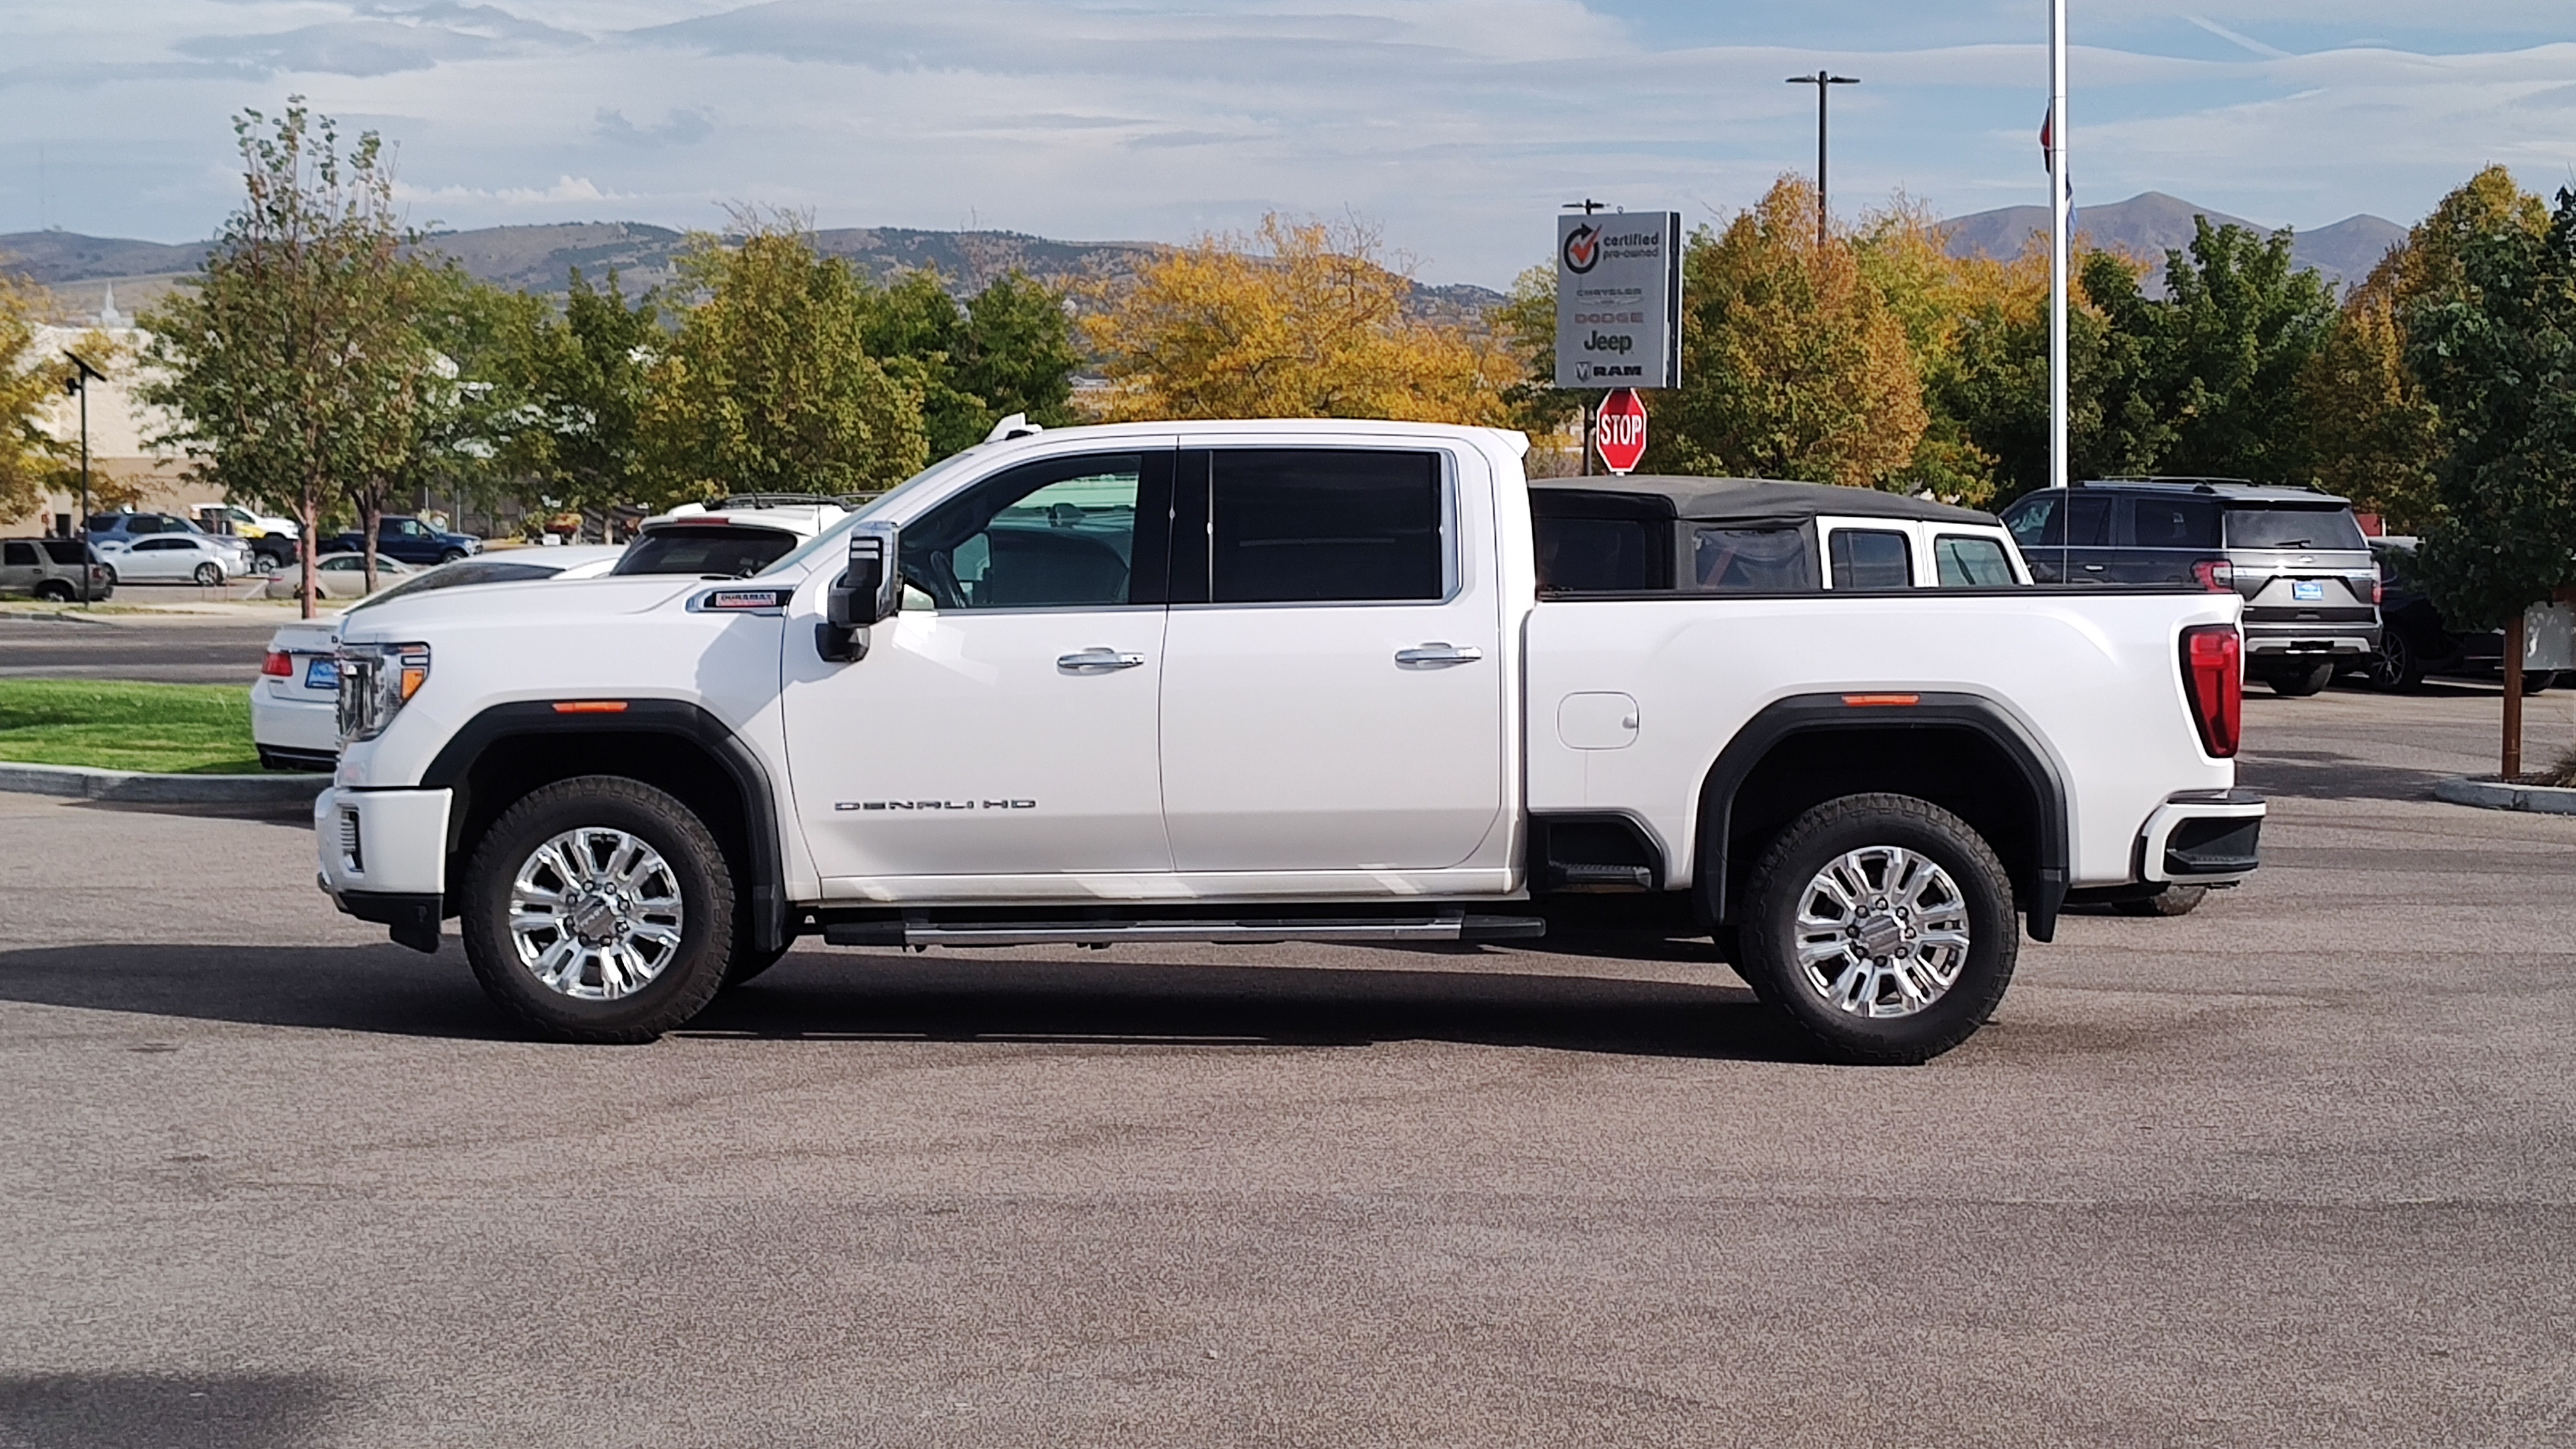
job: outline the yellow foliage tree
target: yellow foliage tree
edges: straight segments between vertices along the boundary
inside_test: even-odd
[[[1816,193],[1799,178],[1786,177],[1714,238],[1704,231],[1694,237],[1686,254],[1682,387],[1658,396],[1646,467],[1649,471],[1766,476],[1913,491],[1906,474],[1929,423],[1906,323],[1842,237],[1816,242]]]
[[[1291,220],[1272,213],[1251,238],[1213,235],[1143,265],[1132,284],[1083,321],[1084,336],[1104,366],[1110,386],[1096,408],[1108,421],[1177,418],[1336,417],[1499,425],[1507,420],[1504,392],[1518,380],[1518,364],[1496,338],[1472,327],[1416,317],[1406,307],[1413,285],[1407,273],[1382,261],[1376,235],[1362,226]]]
[[[0,523],[14,522],[40,510],[62,464],[63,451],[41,425],[50,400],[64,383],[66,363],[59,357],[29,357],[44,298],[41,290],[19,278],[0,276]]]

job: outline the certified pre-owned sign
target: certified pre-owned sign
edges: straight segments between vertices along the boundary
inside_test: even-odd
[[[1558,219],[1556,385],[1562,388],[1669,388],[1679,385],[1681,219],[1678,212],[1563,214]]]

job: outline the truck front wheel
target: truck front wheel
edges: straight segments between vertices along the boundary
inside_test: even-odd
[[[684,804],[664,791],[625,777],[588,775],[536,789],[505,812],[478,844],[467,871],[460,922],[469,960],[484,989],[505,1011],[543,1035],[566,1041],[617,1043],[646,1042],[696,1016],[724,983],[734,942],[735,894],[730,868],[710,831]]]
[[[1939,1055],[1971,1036],[1992,1013],[2007,988],[2017,954],[2018,936],[2010,879],[1986,842],[1960,818],[1918,798],[1866,793],[1832,800],[1803,814],[1773,841],[1754,870],[1740,923],[1741,967],[1761,995],[1835,1060],[1859,1064],[1918,1064]]]

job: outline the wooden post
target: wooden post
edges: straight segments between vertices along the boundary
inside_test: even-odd
[[[2503,726],[2501,779],[2508,785],[2518,780],[2522,772],[2523,698],[2523,660],[2525,649],[2525,617],[2517,611],[2508,620],[2504,628],[2503,685]]]

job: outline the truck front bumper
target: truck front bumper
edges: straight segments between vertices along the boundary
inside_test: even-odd
[[[353,789],[335,786],[320,793],[313,802],[319,885],[345,914],[389,926],[393,941],[434,953],[443,909],[450,790]]]
[[[2146,881],[2179,884],[2209,884],[2239,881],[2258,867],[2259,830],[2268,809],[2262,796],[2241,790],[2188,791],[2171,797],[2149,817],[2140,835],[2139,876]]]

